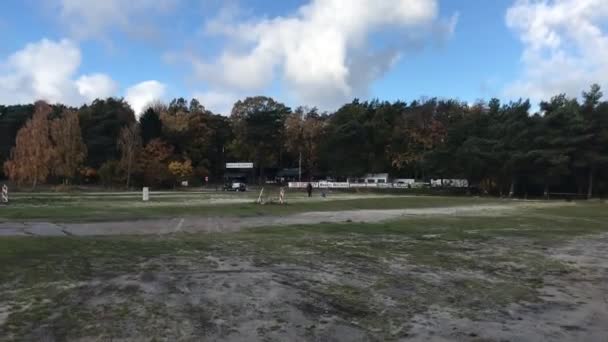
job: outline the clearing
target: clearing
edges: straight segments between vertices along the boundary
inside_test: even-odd
[[[434,341],[606,341],[608,330],[608,204],[601,202],[580,203],[503,201],[468,198],[378,197],[294,202],[287,206],[239,204],[214,204],[215,212],[204,202],[191,207],[197,210],[154,213],[152,209],[119,209],[118,220],[143,212],[156,221],[137,221],[144,235],[34,237],[30,236],[0,236],[0,341],[89,341],[109,340],[138,341],[380,341],[389,340]],[[45,217],[37,210],[24,210],[17,205],[0,209],[5,225],[52,224],[63,227],[112,226],[112,207],[99,209],[105,222],[85,223],[91,212],[83,211],[84,219],[68,213],[69,203],[80,209],[92,206],[83,196],[55,204],[37,198],[20,206],[33,208],[36,200],[40,208],[65,206],[60,215]],[[211,220],[257,221],[256,228],[242,224],[229,231],[198,228]],[[180,231],[158,231],[142,228],[160,220],[159,227],[178,218],[183,221]],[[95,195],[90,201],[105,202]],[[238,209],[243,205],[253,209]]]

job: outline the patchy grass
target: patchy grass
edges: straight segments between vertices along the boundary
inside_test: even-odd
[[[38,340],[48,335],[56,340],[136,338],[174,340],[206,336],[210,339],[227,339],[231,336],[257,336],[261,339],[287,339],[292,336],[314,339],[325,339],[329,327],[346,335],[355,331],[370,339],[383,340],[407,337],[409,319],[433,306],[448,308],[469,319],[491,318],[511,303],[540,302],[539,291],[548,276],[565,277],[575,271],[572,267],[549,257],[546,251],[575,237],[608,231],[608,210],[605,204],[584,204],[563,208],[524,209],[509,217],[417,217],[379,224],[332,224],[254,229],[232,234],[222,234],[95,238],[0,238],[0,308],[8,308],[5,322],[0,321],[0,335],[9,340]],[[335,205],[368,206],[367,202],[345,203]]]
[[[312,211],[327,211],[373,209],[392,209],[438,207],[498,203],[502,201],[477,198],[436,197],[432,196],[407,197],[369,195],[333,194],[327,199],[319,197],[309,199],[298,193],[288,196],[288,205],[256,205],[252,193],[240,194],[166,194],[158,195],[149,202],[142,202],[140,197],[133,197],[132,192],[125,195],[118,194],[110,195],[49,195],[23,194],[15,197],[9,206],[0,207],[0,221],[27,221],[38,220],[52,222],[81,222],[163,218],[181,216],[234,216],[247,217],[265,215],[282,215]]]

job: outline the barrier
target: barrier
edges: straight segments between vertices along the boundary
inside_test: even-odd
[[[460,188],[464,188],[468,187],[468,180],[464,179],[432,179],[431,182],[431,186],[434,187],[449,187]]]
[[[8,187],[5,185],[2,186],[2,191],[0,201],[3,204],[8,204],[9,200],[8,193]]]
[[[432,183],[418,182],[410,182],[406,183],[402,182],[398,183],[359,183],[337,182],[310,182],[313,188],[318,189],[318,188],[325,189],[346,189],[351,188],[360,189],[365,188],[396,189],[415,189],[429,187],[441,187],[441,180],[432,180]],[[466,180],[454,179],[444,179],[443,186],[445,187],[464,188],[468,187],[468,183]],[[289,182],[287,187],[294,189],[306,189],[309,183],[307,182]]]
[[[401,184],[385,183],[359,183],[337,182],[289,182],[288,185],[289,188],[301,189],[305,189],[310,183],[313,188],[330,189],[337,189],[360,188],[392,188],[394,187],[407,188],[407,186],[402,186]]]
[[[349,183],[345,182],[319,182],[318,187],[321,188],[345,188],[349,188]]]

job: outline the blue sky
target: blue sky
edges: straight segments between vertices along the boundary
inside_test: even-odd
[[[167,101],[174,97],[197,97],[208,108],[227,115],[234,100],[254,95],[270,95],[292,106],[307,105],[331,110],[355,97],[410,100],[425,96],[451,97],[470,102],[496,97],[507,101],[530,97],[535,102],[560,92],[574,97],[594,82],[604,86],[608,77],[608,4],[602,0],[319,0],[229,0],[107,0],[103,2],[92,0],[0,1],[0,103],[17,103],[41,99],[78,105],[97,97],[124,96],[137,111],[156,98]]]

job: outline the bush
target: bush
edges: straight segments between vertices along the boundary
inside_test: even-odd
[[[101,181],[104,186],[110,187],[115,184],[122,182],[123,177],[119,162],[115,160],[111,160],[106,162],[99,168],[98,173],[99,177]]]

